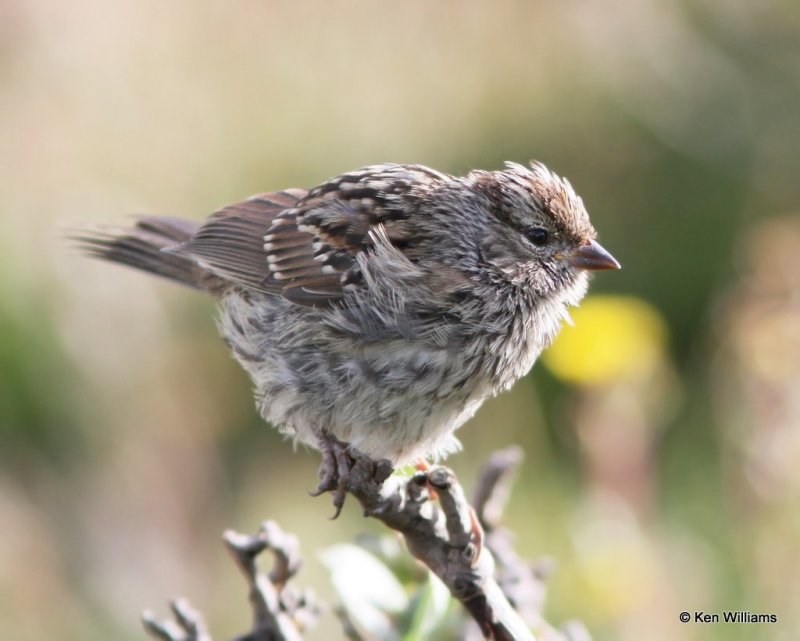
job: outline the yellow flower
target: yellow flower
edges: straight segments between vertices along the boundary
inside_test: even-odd
[[[589,385],[602,384],[648,372],[663,358],[667,333],[665,324],[655,308],[640,299],[620,296],[594,296],[586,299],[572,314],[574,325],[565,327],[553,345],[545,351],[542,358],[547,367],[558,377],[570,383]]]

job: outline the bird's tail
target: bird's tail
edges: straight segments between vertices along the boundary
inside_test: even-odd
[[[70,236],[81,250],[90,256],[125,265],[160,276],[190,287],[210,291],[214,290],[214,277],[189,258],[170,252],[171,248],[188,241],[198,228],[198,223],[179,218],[160,216],[143,216],[137,218],[132,227],[85,227],[72,232]]]

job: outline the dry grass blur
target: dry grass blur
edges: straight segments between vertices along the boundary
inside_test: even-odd
[[[352,508],[331,524],[327,500],[305,496],[315,477],[316,455],[297,452],[256,419],[247,382],[215,335],[212,306],[191,292],[70,254],[59,236],[59,226],[74,220],[115,221],[135,212],[160,212],[200,218],[220,205],[262,190],[311,185],[344,170],[379,161],[422,162],[453,173],[536,157],[568,176],[586,201],[605,244],[626,268],[596,279],[594,290],[642,299],[668,331],[656,365],[637,376],[568,385],[541,365],[512,392],[488,404],[462,431],[465,451],[450,462],[467,479],[487,450],[518,441],[528,455],[508,517],[526,556],[551,555],[559,561],[546,615],[554,621],[578,615],[600,639],[788,641],[800,637],[800,395],[799,388],[800,212],[800,11],[792,0],[706,0],[585,3],[413,1],[404,3],[105,0],[5,0],[0,6],[0,518],[0,639],[142,639],[137,612],[181,592],[206,612],[220,639],[238,630],[247,613],[242,588],[218,541],[224,526],[250,531],[265,517],[302,536],[307,562],[301,580],[334,598],[316,551],[371,527]],[[777,625],[680,625],[679,611],[726,609],[778,614]],[[332,617],[313,638],[331,640]]]

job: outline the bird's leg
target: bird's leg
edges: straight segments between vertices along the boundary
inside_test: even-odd
[[[338,442],[341,447],[334,447],[334,454],[336,465],[336,474],[338,478],[338,482],[333,492],[333,504],[335,509],[335,513],[331,518],[336,519],[340,514],[344,504],[348,488],[351,471],[355,463],[355,459],[351,452],[351,448],[345,443]]]
[[[334,438],[327,434],[320,434],[317,439],[322,458],[318,471],[319,483],[315,491],[310,492],[311,496],[318,496],[337,487],[337,463],[334,451],[335,446],[344,445]]]
[[[318,438],[318,445],[322,455],[322,459],[318,471],[319,483],[317,488],[309,495],[318,496],[329,491],[333,493],[333,503],[335,510],[333,519],[338,517],[344,504],[347,493],[351,489],[351,481],[357,485],[364,483],[366,479],[382,484],[393,471],[391,463],[387,460],[374,460],[355,449],[349,444],[339,440],[328,433],[319,433]],[[357,467],[359,472],[353,473]]]
[[[337,439],[328,433],[320,433],[318,437],[318,443],[322,458],[318,471],[319,483],[315,491],[310,492],[311,496],[319,496],[324,493],[330,491],[334,492],[333,504],[335,509],[333,519],[338,517],[344,504],[347,491],[350,472],[355,462],[350,450],[350,445]]]
[[[336,489],[339,485],[339,472],[346,463],[348,444],[343,442],[327,433],[318,434],[317,440],[317,444],[322,455],[322,460],[317,471],[319,482],[317,489],[311,492],[311,496],[316,496]]]

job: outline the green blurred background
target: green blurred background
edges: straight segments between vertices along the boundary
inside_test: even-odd
[[[212,304],[198,295],[126,270],[81,259],[64,247],[58,227],[76,221],[122,222],[128,213],[163,213],[201,218],[218,206],[260,191],[312,185],[347,169],[382,161],[421,162],[454,173],[536,158],[568,177],[585,200],[604,243],[625,267],[594,279],[593,294],[549,359],[506,395],[489,402],[461,432],[465,450],[449,460],[468,488],[487,451],[518,442],[528,454],[506,516],[524,556],[550,555],[558,561],[545,612],[551,622],[581,618],[598,640],[797,640],[800,636],[800,153],[800,5],[794,0],[724,0],[567,2],[256,2],[121,0],[4,0],[0,6],[0,598],[0,639],[143,639],[137,612],[181,592],[206,613],[219,640],[245,629],[249,621],[243,585],[218,540],[225,526],[252,532],[263,517],[301,536],[307,561],[299,582],[336,601],[317,551],[375,528],[349,504],[339,521],[329,522],[330,502],[306,496],[315,481],[317,454],[292,449],[256,418],[247,380],[215,334]],[[776,613],[777,624],[680,624],[679,611]],[[329,616],[310,639],[339,639],[335,620]],[[592,360],[599,341],[606,355]]]

